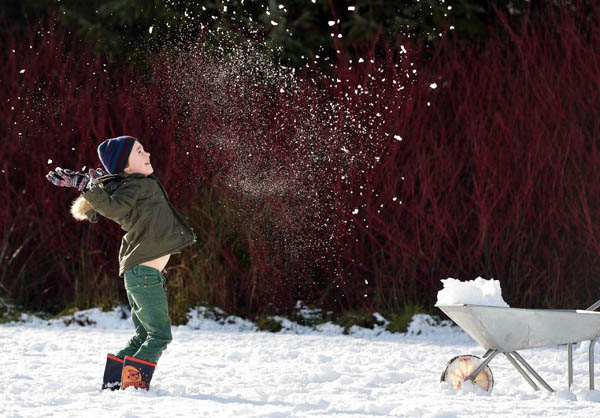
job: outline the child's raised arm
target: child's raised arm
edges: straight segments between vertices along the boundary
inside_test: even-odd
[[[95,211],[110,219],[115,220],[124,216],[128,213],[136,202],[139,196],[140,190],[139,184],[125,179],[111,195],[103,189],[100,185],[94,184],[91,189],[83,193],[82,196],[91,206]]]
[[[106,173],[101,169],[89,169],[89,175],[58,167],[54,171],[50,171],[45,177],[55,185],[62,187],[70,187],[84,192],[73,204],[71,208],[71,212],[76,219],[81,220],[87,219],[94,224],[97,221],[96,216],[96,212],[110,219],[114,220],[126,215],[137,200],[139,193],[139,187],[126,180],[111,194],[105,191],[103,187],[97,183],[97,179]]]

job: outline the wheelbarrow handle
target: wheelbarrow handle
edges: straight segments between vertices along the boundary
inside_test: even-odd
[[[600,300],[598,300],[592,305],[585,310],[591,311],[595,311],[599,306],[600,308]]]

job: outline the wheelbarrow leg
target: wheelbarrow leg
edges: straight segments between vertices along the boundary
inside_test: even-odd
[[[484,356],[485,357],[487,356],[483,362],[468,376],[466,380],[470,380],[472,383],[474,380],[479,374],[491,361],[499,352],[497,351],[492,350],[488,350]]]
[[[594,364],[594,347],[599,337],[596,338],[590,341],[589,354],[589,386],[590,390],[594,390],[595,385]]]
[[[568,346],[568,389],[570,392],[572,387],[573,381],[573,343],[569,343]]]
[[[527,370],[530,373],[534,376],[543,387],[550,392],[554,392],[554,391],[548,384],[525,360],[520,354],[515,351],[511,353]]]
[[[503,353],[507,358],[509,361],[517,370],[522,376],[532,387],[535,391],[539,390],[538,386],[535,383],[529,376],[514,359],[511,355],[510,353],[504,352]]]

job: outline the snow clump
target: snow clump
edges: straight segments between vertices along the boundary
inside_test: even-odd
[[[492,279],[488,280],[479,277],[474,280],[463,282],[459,280],[451,278],[440,280],[443,284],[443,289],[438,292],[436,306],[460,304],[483,305],[489,306],[510,307],[502,298],[501,292],[500,281]]]

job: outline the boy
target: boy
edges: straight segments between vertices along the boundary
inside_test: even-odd
[[[149,154],[134,137],[122,136],[105,140],[98,147],[98,154],[103,165],[110,174],[106,175],[101,169],[91,170],[86,174],[57,168],[45,177],[57,186],[76,188],[84,193],[72,204],[71,212],[76,219],[95,223],[99,214],[118,223],[127,233],[123,236],[119,253],[119,276],[123,276],[136,334],[121,351],[114,355],[108,353],[102,389],[124,389],[129,386],[148,390],[156,363],[168,343],[172,340],[171,325],[164,286],[165,278],[162,273],[171,255],[196,242],[196,236],[184,217],[172,206],[163,187],[153,173]]]

